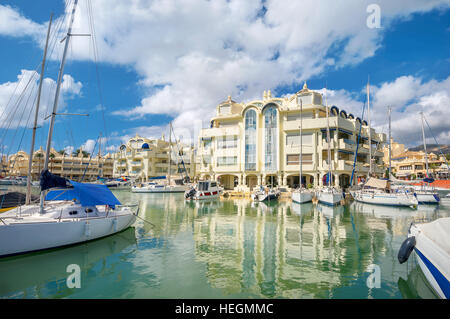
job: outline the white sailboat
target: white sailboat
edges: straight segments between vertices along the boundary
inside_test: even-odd
[[[325,93],[326,103],[327,130],[328,154],[327,152],[328,168],[328,185],[321,188],[317,193],[317,198],[319,202],[328,205],[340,205],[343,198],[342,192],[334,186],[330,185],[333,183],[332,172],[332,164],[330,147],[331,141],[330,135],[329,120],[329,111],[326,94]]]
[[[5,256],[18,254],[79,243],[103,237],[122,231],[134,223],[136,216],[129,207],[123,206],[105,185],[79,183],[52,175],[48,170],[49,156],[54,125],[66,57],[72,32],[73,23],[78,0],[74,0],[65,43],[61,65],[59,71],[55,96],[47,141],[44,169],[41,175],[41,192],[40,203],[20,206],[1,215],[0,220],[0,256]],[[46,196],[46,190],[57,187],[57,190],[51,190]]]
[[[355,200],[359,202],[371,204],[393,206],[404,206],[413,208],[417,208],[418,202],[414,194],[407,192],[404,188],[393,189],[389,180],[383,180],[371,177],[372,173],[371,138],[370,115],[369,83],[367,86],[369,127],[369,163],[370,161],[368,179],[361,189],[353,191],[352,195]],[[389,122],[390,124],[391,112],[390,106],[388,110],[389,118]],[[391,149],[389,146],[389,161],[391,157]],[[391,129],[389,124],[389,138]],[[391,165],[389,163],[389,173],[391,169]],[[390,138],[388,143],[391,143]]]
[[[299,164],[299,188],[293,191],[291,195],[292,202],[301,203],[299,204],[304,203],[311,202],[313,197],[313,193],[309,190],[303,188],[302,177],[302,150],[303,146],[302,139],[302,116],[303,118],[302,109],[302,101],[300,98],[300,143]]]

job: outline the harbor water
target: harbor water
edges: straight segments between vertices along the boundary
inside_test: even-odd
[[[122,203],[140,203],[139,217],[134,226],[118,234],[83,244],[0,259],[0,298],[394,298],[435,298],[413,256],[407,263],[400,265],[397,259],[398,249],[406,237],[410,223],[430,220],[450,216],[450,207],[445,202],[438,206],[419,205],[418,209],[375,206],[353,202],[345,206],[332,207],[312,204],[296,204],[288,200],[265,203],[255,203],[246,199],[228,199],[205,201],[185,201],[182,194],[138,194],[116,189],[115,194]],[[80,288],[68,288],[68,265],[80,266]]]

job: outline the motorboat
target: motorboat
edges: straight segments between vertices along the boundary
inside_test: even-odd
[[[21,186],[25,186],[26,184],[26,177],[15,177],[10,176],[0,179],[0,185],[6,185]]]
[[[195,186],[191,186],[191,188],[187,190],[186,190],[184,195],[186,200],[198,200],[215,199],[220,197],[220,190],[218,186],[216,181],[199,181],[197,185]]]
[[[122,205],[105,185],[101,185],[82,183],[67,180],[67,187],[62,187],[60,182],[58,188],[50,190],[45,197],[44,209],[42,212],[39,204],[34,204],[19,206],[1,215],[0,220],[0,257],[75,244],[107,236],[121,231],[132,225],[135,221],[137,213],[133,213],[130,207]],[[53,176],[48,171],[43,173],[43,179],[49,178],[63,180],[64,178]]]
[[[317,192],[316,196],[319,202],[326,205],[330,205],[332,206],[336,205],[340,205],[342,200],[344,199],[342,191],[334,187],[323,187]]]
[[[261,186],[260,189],[251,194],[251,196],[252,200],[260,202],[277,200],[280,194],[280,192],[279,191],[272,188],[265,188]]]
[[[407,261],[412,251],[414,251],[419,265],[427,280],[433,289],[440,298],[447,299],[450,297],[450,216],[444,218],[440,218],[428,223],[412,223],[408,232],[408,237],[403,243],[398,254],[398,259],[401,264]]]
[[[111,181],[105,182],[105,184],[108,188],[121,189],[129,189],[132,184],[130,181],[118,179],[117,180],[113,180]]]
[[[355,201],[371,204],[394,206],[405,206],[413,208],[417,208],[418,201],[415,195],[404,190],[400,189],[391,189],[389,180],[384,180],[378,179],[371,177],[364,185],[361,190],[353,191],[353,197]]]
[[[170,185],[160,184],[159,184],[155,182],[148,182],[133,186],[131,189],[132,192],[137,193],[183,193],[188,189],[186,185],[184,185],[183,181],[184,180],[180,179],[179,180],[175,180],[175,184]]]

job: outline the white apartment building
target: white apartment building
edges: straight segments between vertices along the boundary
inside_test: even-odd
[[[327,158],[328,144],[326,140],[327,117],[322,94],[308,89],[306,83],[301,90],[290,97],[280,98],[272,97],[270,91],[264,92],[262,100],[255,100],[248,103],[237,103],[229,98],[217,106],[217,115],[211,119],[210,128],[202,129],[199,135],[198,152],[200,165],[196,171],[200,178],[217,180],[227,189],[251,190],[255,185],[278,185],[291,188],[299,186],[300,120],[300,99],[302,103],[302,140],[303,184],[313,186],[321,186],[327,183],[326,176],[329,168]],[[358,148],[354,180],[369,173],[369,134],[367,122],[334,106],[330,106],[329,111],[331,166],[335,186],[349,187],[354,161],[354,156],[357,145],[357,138],[361,125],[361,141]],[[382,147],[386,140],[385,134],[377,133],[371,128],[372,160],[372,173],[380,177],[384,172]]]
[[[170,176],[185,176],[184,169],[191,180],[195,175],[195,151],[194,147],[183,144],[178,141],[171,143],[171,148],[169,142],[164,139],[149,139],[137,135],[119,147],[119,151],[114,154],[114,177],[130,177],[139,181],[147,181],[152,177],[163,176],[167,176],[169,172],[169,153],[172,148],[170,171]]]

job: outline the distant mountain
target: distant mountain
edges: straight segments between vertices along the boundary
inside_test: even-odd
[[[427,153],[432,152],[436,154],[438,154],[441,152],[444,154],[449,154],[450,152],[450,145],[440,144],[427,144]],[[424,149],[423,145],[421,145],[411,148],[410,148],[407,150],[414,151],[423,151]]]

